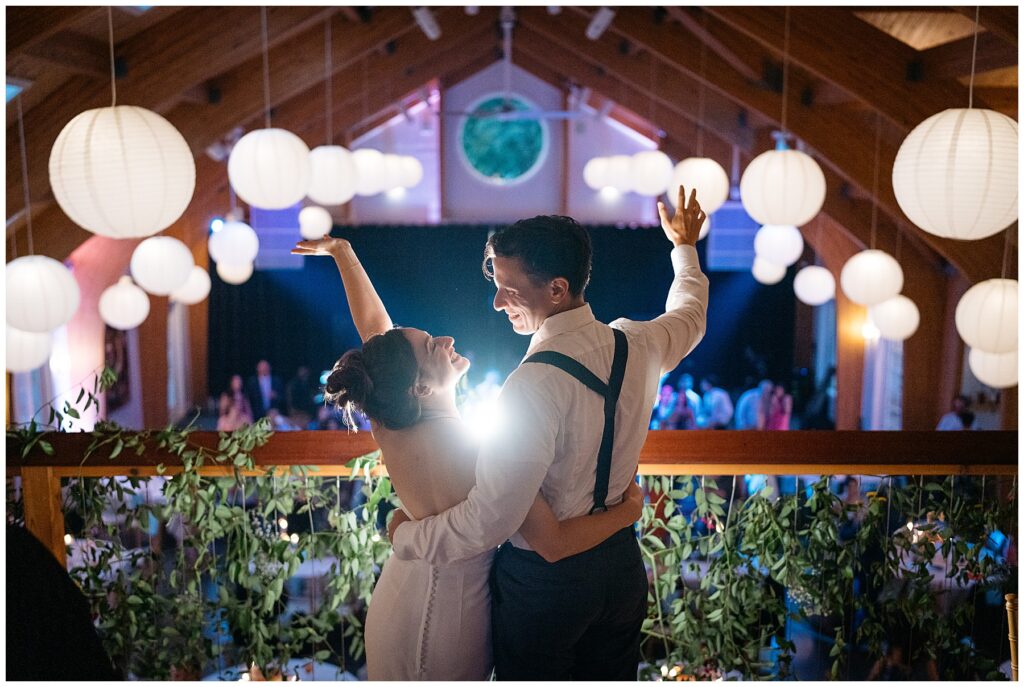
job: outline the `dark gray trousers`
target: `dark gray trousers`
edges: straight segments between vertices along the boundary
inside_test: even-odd
[[[548,563],[536,553],[516,548],[506,542],[496,554],[491,576],[493,641],[496,677],[501,680],[636,680],[640,651],[640,630],[646,611],[648,587],[647,576],[633,529],[629,527],[620,531],[595,548],[555,563]]]

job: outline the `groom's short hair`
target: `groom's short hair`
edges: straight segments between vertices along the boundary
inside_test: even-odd
[[[564,277],[568,282],[570,292],[574,297],[582,294],[590,280],[592,255],[592,244],[588,233],[574,218],[549,214],[521,220],[496,232],[489,238],[485,248],[483,266],[484,275],[489,279],[493,280],[493,271],[490,261],[494,256],[520,259],[528,276],[538,285],[558,277]]]

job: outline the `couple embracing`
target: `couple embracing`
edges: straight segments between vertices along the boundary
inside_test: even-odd
[[[492,235],[485,246],[484,274],[495,283],[494,309],[505,312],[515,332],[532,336],[526,357],[506,381],[499,398],[505,420],[502,432],[475,445],[459,419],[454,388],[470,363],[455,351],[453,338],[394,325],[348,241],[331,238],[299,242],[293,253],[333,256],[338,266],[362,348],[348,351],[336,363],[326,385],[326,396],[341,407],[361,409],[371,420],[374,436],[401,504],[389,527],[395,553],[386,563],[370,603],[366,629],[367,674],[371,680],[487,680],[493,671],[499,680],[635,679],[649,584],[632,525],[639,517],[643,497],[634,479],[659,379],[695,347],[704,334],[709,283],[699,267],[695,244],[705,216],[695,198],[681,189],[673,218],[659,202],[662,229],[674,245],[670,255],[675,274],[664,313],[648,323],[621,319],[607,325],[597,322],[583,294],[591,272],[591,242],[585,229],[569,217],[541,216],[520,221]]]

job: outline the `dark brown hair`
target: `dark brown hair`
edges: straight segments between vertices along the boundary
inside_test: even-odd
[[[587,286],[591,275],[592,247],[588,232],[572,217],[549,215],[521,220],[495,233],[489,238],[484,251],[483,271],[488,280],[493,280],[493,270],[489,262],[494,256],[520,259],[527,275],[536,286],[559,277],[567,279],[571,296],[579,296]]]
[[[325,400],[350,413],[352,405],[378,423],[391,430],[407,428],[419,420],[421,411],[419,400],[410,393],[418,375],[418,366],[411,343],[399,327],[367,339],[361,349],[352,349],[343,354],[335,364],[325,386]]]

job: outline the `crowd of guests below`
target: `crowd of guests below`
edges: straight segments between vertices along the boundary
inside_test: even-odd
[[[793,399],[784,386],[767,379],[762,381],[756,386],[742,392],[734,404],[731,395],[721,387],[715,375],[707,375],[700,382],[700,395],[694,389],[694,377],[686,372],[680,376],[676,388],[667,383],[663,384],[652,413],[650,429],[694,429],[789,430],[793,411]]]
[[[650,428],[679,430],[698,429],[771,430],[810,429],[835,429],[835,374],[833,368],[817,390],[807,397],[799,414],[794,414],[794,398],[783,384],[766,379],[734,396],[721,387],[716,376],[710,373],[701,379],[698,394],[693,375],[683,372],[674,386],[665,379],[653,408]],[[232,431],[266,417],[275,431],[312,430],[340,430],[348,428],[345,415],[333,406],[325,405],[320,375],[314,376],[309,366],[299,366],[291,379],[284,385],[267,360],[261,360],[256,365],[255,374],[246,379],[237,373],[231,377],[227,389],[221,393],[218,402],[217,431]],[[967,397],[959,395],[953,399],[951,411],[939,420],[936,430],[968,430],[981,429]],[[468,399],[492,399],[500,389],[500,375],[490,369],[481,383],[471,389],[467,383],[464,396]],[[369,430],[369,422],[360,413],[352,413],[358,429]]]

